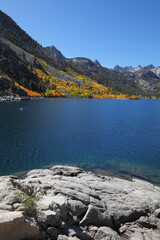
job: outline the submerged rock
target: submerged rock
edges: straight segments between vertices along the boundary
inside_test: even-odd
[[[37,240],[41,239],[76,240],[80,239],[85,240],[105,240],[103,239],[117,240],[121,239],[125,240],[129,239],[134,240],[160,239],[160,188],[144,181],[135,179],[129,181],[112,177],[97,175],[90,172],[86,172],[79,168],[59,165],[48,169],[40,169],[29,171],[24,179],[18,179],[13,176],[0,177],[0,239],[7,240],[33,239]],[[27,216],[26,206],[20,204],[26,200],[17,197],[17,192],[21,195],[29,196],[29,201],[34,202],[36,208],[33,212],[32,216]],[[41,197],[36,199],[36,194],[41,194]],[[22,208],[24,210],[22,215]]]

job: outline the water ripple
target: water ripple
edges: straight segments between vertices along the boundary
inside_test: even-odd
[[[0,174],[2,175],[29,169],[41,167],[51,164],[60,163],[71,164],[85,167],[87,169],[94,169],[99,168],[117,174],[122,174],[138,175],[156,182],[160,180],[160,123],[160,101],[156,100],[138,101],[129,101],[85,99],[45,99],[40,101],[35,101],[23,102],[24,112],[19,111],[22,103],[15,102],[13,103],[0,103]]]

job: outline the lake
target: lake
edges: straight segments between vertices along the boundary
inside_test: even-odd
[[[160,183],[160,100],[140,100],[136,101],[122,100],[96,99],[44,99],[40,100],[36,100],[20,102],[0,102],[0,175],[5,175],[35,168],[40,168],[54,164],[66,164],[80,166],[87,170],[105,171],[114,175],[129,176],[135,176],[146,179],[155,183]],[[22,106],[24,111],[19,111]]]

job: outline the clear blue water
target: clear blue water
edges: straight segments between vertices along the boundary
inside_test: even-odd
[[[4,175],[31,169],[43,167],[52,164],[67,164],[80,166],[88,170],[101,169],[118,175],[125,174],[133,175],[143,177],[154,182],[160,183],[160,100],[141,100],[137,101],[119,100],[95,99],[44,99],[40,100],[17,102],[0,102],[0,175]],[[24,110],[20,111],[20,106],[24,106]]]

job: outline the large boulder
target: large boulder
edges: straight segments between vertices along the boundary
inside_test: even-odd
[[[10,205],[16,202],[16,198],[17,198],[16,194],[17,190],[13,185],[12,180],[13,182],[14,177],[10,176],[12,177],[7,176],[5,177],[0,177],[0,199],[1,207],[4,208],[4,203],[8,205]]]
[[[41,198],[41,199],[37,204],[37,219],[40,224],[44,227],[46,228],[51,226],[53,227],[57,227],[63,225],[61,224],[67,221],[67,200],[65,196],[61,195],[46,195]]]
[[[13,211],[15,212],[6,212],[0,213],[0,239],[5,240],[17,240],[28,239],[37,240],[41,239],[40,235],[40,231],[38,226],[37,225],[33,220],[33,222],[26,220],[21,212]]]
[[[111,216],[107,213],[107,209],[105,212],[100,212],[100,210],[94,206],[90,205],[88,208],[88,209],[85,215],[82,220],[81,219],[80,225],[85,226],[95,225],[96,226],[109,226],[113,228],[114,228],[114,227]]]
[[[37,214],[37,220],[40,225],[44,228],[47,229],[49,227],[58,227],[60,224],[60,219],[59,214],[56,213],[56,212],[49,210],[45,210],[47,211],[39,211]]]
[[[71,166],[57,165],[55,167],[54,165],[51,169],[54,173],[54,174],[58,175],[71,176],[75,177],[76,176],[80,173],[84,171],[80,168]]]
[[[87,206],[85,205],[80,201],[69,199],[68,202],[68,207],[72,214],[73,215],[78,216],[76,217],[81,218],[83,215],[84,217],[84,215],[87,210]]]

